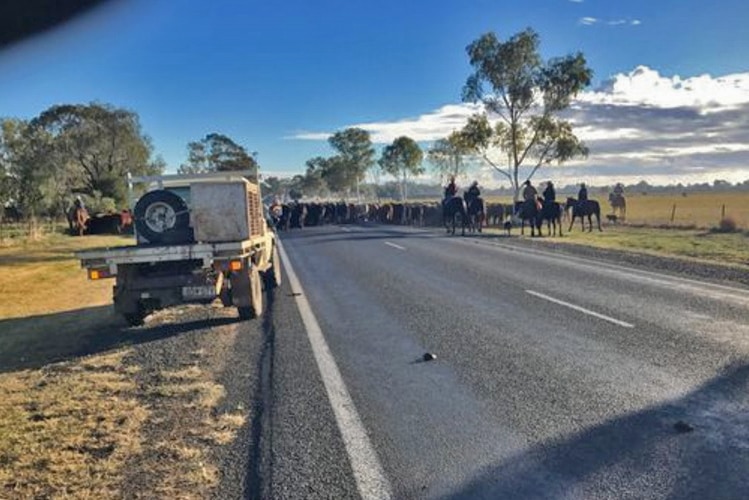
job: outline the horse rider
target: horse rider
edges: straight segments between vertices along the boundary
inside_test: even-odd
[[[624,193],[624,189],[622,183],[618,183],[617,182],[613,190],[613,194],[617,197],[621,197]]]
[[[587,189],[585,183],[581,183],[580,185],[580,189],[578,195],[578,202],[584,202],[588,200],[588,194]]]
[[[443,203],[457,194],[457,187],[455,183],[455,176],[450,176],[448,185],[445,187],[444,194],[444,198]]]
[[[530,179],[529,179],[524,182],[525,187],[522,193],[523,199],[525,203],[534,203],[538,209],[540,209],[539,204],[537,199],[538,197],[538,192],[536,188],[532,185]]]
[[[80,195],[77,195],[73,203],[73,206],[75,210],[80,209],[84,209],[85,211],[85,205]]]
[[[549,180],[543,193],[544,203],[547,206],[551,206],[556,200],[556,195],[555,188],[553,182]]]
[[[476,199],[480,198],[480,191],[478,185],[478,181],[474,180],[467,191],[464,194],[464,198],[468,207]]]

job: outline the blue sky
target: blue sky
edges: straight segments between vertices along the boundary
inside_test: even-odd
[[[672,109],[674,103],[644,102],[642,85],[674,86],[674,77],[683,80],[706,74],[710,82],[722,76],[749,73],[749,3],[745,0],[631,0],[528,0],[517,2],[493,0],[369,1],[130,0],[120,1],[55,31],[0,51],[0,116],[30,118],[55,103],[101,101],[138,111],[144,130],[172,170],[186,158],[186,143],[213,131],[225,133],[257,155],[266,174],[302,171],[305,159],[330,152],[322,135],[352,125],[367,125],[375,137],[380,127],[395,123],[412,123],[427,115],[439,121],[442,107],[459,104],[461,88],[470,71],[464,47],[483,32],[494,31],[503,39],[530,25],[540,33],[544,57],[581,50],[596,74],[592,89],[623,88],[609,85],[618,78],[628,81],[617,102]],[[610,98],[592,92],[586,108],[575,116],[578,124],[585,126]],[[740,179],[744,151],[735,151],[715,168],[717,173],[730,172]],[[612,162],[596,162],[593,154],[584,174],[601,177]],[[668,175],[667,163],[656,171],[611,171],[615,175]],[[749,103],[743,79],[733,103],[734,108]],[[693,108],[692,103],[678,101],[677,106]],[[590,131],[594,141],[602,138],[598,131]],[[420,137],[424,144],[435,134]],[[709,87],[720,94],[723,86]],[[624,130],[636,125],[621,124]]]

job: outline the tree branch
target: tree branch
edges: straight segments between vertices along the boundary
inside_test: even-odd
[[[553,140],[547,144],[539,158],[539,160],[533,168],[527,178],[529,181],[535,173],[542,165],[546,156],[553,145],[554,141]]]
[[[503,170],[490,159],[488,157],[486,154],[481,154],[481,158],[485,161],[493,168],[498,172],[504,175],[509,178],[511,182],[512,181],[512,177],[510,173],[511,172],[505,171]]]

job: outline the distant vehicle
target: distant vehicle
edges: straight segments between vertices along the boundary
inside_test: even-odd
[[[115,310],[132,325],[142,324],[146,316],[155,310],[186,302],[208,303],[219,297],[224,306],[237,308],[240,319],[251,319],[261,315],[263,310],[263,288],[280,286],[281,270],[275,232],[267,223],[255,172],[221,172],[207,174],[128,177],[131,199],[134,186],[147,185],[147,190],[132,208],[136,245],[80,252],[76,254],[91,279],[116,278],[113,295]]]

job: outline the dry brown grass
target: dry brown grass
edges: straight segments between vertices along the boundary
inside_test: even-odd
[[[129,238],[107,236],[76,238],[58,235],[35,241],[26,239],[0,249],[0,373],[0,410],[0,499],[43,498],[204,498],[218,482],[219,472],[210,461],[211,448],[233,442],[238,428],[245,424],[245,413],[216,413],[225,393],[223,387],[214,381],[213,343],[188,355],[191,364],[163,369],[155,382],[140,372],[127,351],[105,352],[76,360],[80,352],[100,352],[136,339],[138,333],[127,333],[110,309],[112,280],[89,281],[72,253],[81,249],[128,244]],[[61,363],[48,364],[57,359],[70,360]],[[131,477],[145,480],[131,484]]]
[[[0,498],[15,499],[38,498],[115,498],[121,496],[120,489],[125,463],[141,451],[141,430],[150,413],[137,398],[132,368],[122,364],[129,351],[121,351],[78,361],[55,364],[39,370],[0,374]]]
[[[113,280],[90,281],[73,254],[77,251],[87,249],[132,244],[132,237],[116,236],[97,236],[75,237],[57,234],[36,241],[26,239],[14,245],[0,248],[0,319],[22,317],[78,309],[82,306],[104,305],[111,303]]]
[[[653,226],[665,225],[686,226],[694,226],[701,229],[707,229],[718,225],[723,217],[723,208],[725,204],[725,216],[731,217],[736,223],[738,227],[749,230],[749,191],[719,193],[715,192],[689,193],[685,196],[678,194],[674,195],[660,194],[627,194],[627,222],[633,224],[643,224]],[[607,196],[602,195],[599,199],[604,213],[610,212]],[[670,218],[675,204],[676,208],[673,221]]]

